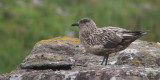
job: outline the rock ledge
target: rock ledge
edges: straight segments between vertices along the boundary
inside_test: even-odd
[[[134,42],[126,49],[120,52],[111,54],[109,58],[109,62],[107,66],[100,65],[100,63],[103,57],[90,54],[91,53],[86,53],[84,47],[80,44],[78,39],[76,38],[64,37],[60,37],[56,38],[47,40],[43,40],[39,42],[34,46],[32,51],[31,52],[23,61],[17,68],[17,69],[8,74],[6,74],[0,75],[0,80],[125,80],[160,80],[160,67],[159,69],[160,63],[160,43],[156,43],[143,41],[138,40]]]

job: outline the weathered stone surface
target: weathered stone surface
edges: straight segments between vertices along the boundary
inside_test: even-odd
[[[159,80],[160,78],[160,69],[156,68],[148,68],[140,67],[126,66],[122,66],[110,65],[107,67],[103,67],[103,68],[99,66],[94,66],[98,68],[94,69],[92,69],[90,65],[88,68],[89,69],[84,69],[80,68],[72,70],[60,70],[56,71],[50,70],[30,70],[24,69],[13,71],[13,72],[9,74],[3,75],[3,77],[0,77],[1,80],[9,80],[7,79],[14,80]]]
[[[159,43],[155,43],[143,41],[138,40],[134,42],[133,42],[131,46],[130,44],[130,47],[118,53],[121,54],[118,57],[117,64],[123,65],[121,64],[127,64],[133,66],[151,66],[149,67],[155,66],[153,67],[159,66],[160,62],[159,63],[160,57],[160,45]]]
[[[87,53],[83,53],[85,52],[85,50],[80,44],[78,40],[79,39],[73,38],[65,37],[63,38],[58,38],[46,40],[43,40],[37,43],[34,47],[30,55],[26,57],[26,58],[20,66],[20,68],[25,69],[54,69],[52,70],[59,69],[69,69],[72,67],[70,66],[83,65],[87,65],[90,59],[89,56],[93,56],[90,58],[94,58],[94,61],[99,61],[99,59],[95,56]]]
[[[119,52],[120,53],[111,54],[109,58],[109,62],[107,66],[100,65],[100,63],[103,57],[90,54],[91,53],[86,53],[84,48],[83,47],[76,38],[62,37],[64,38],[56,38],[47,40],[43,40],[37,43],[34,47],[32,51],[17,68],[17,69],[8,74],[0,75],[0,80],[160,80],[160,67],[159,69],[160,63],[160,43],[155,43],[143,41],[138,40],[132,43],[128,48],[123,51]]]

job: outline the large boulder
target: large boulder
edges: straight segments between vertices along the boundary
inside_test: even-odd
[[[76,38],[64,37],[59,37],[57,38],[47,40],[43,40],[37,43],[36,43],[31,52],[17,68],[17,69],[8,74],[6,74],[0,75],[0,80],[124,80],[122,79],[129,80],[160,80],[160,67],[159,69],[160,63],[160,43],[156,43],[143,41],[138,40],[134,42],[126,49],[122,51],[116,53],[110,54],[108,66],[100,65],[100,64],[103,58],[102,56],[98,56],[88,53],[86,53],[84,47],[80,44],[78,39]]]
[[[156,67],[160,66],[160,43],[156,43],[143,41],[138,40],[134,42],[133,41],[132,45],[131,45],[126,49],[118,53],[121,55],[118,55],[117,62],[115,63],[121,65],[125,64],[133,66],[141,66]]]

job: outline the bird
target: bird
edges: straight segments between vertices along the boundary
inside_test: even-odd
[[[147,33],[147,30],[141,31],[132,31],[118,27],[109,26],[107,27],[98,28],[93,20],[89,18],[82,18],[77,22],[72,24],[72,26],[78,26],[79,30],[79,38],[80,42],[84,47],[86,51],[92,54],[99,56],[104,56],[103,61],[101,63],[102,66],[105,61],[105,66],[106,66],[108,61],[109,55],[109,54],[113,53],[118,52],[125,49],[134,41],[142,36]]]

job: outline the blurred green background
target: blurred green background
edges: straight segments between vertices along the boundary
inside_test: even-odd
[[[160,5],[160,0],[0,0],[0,64],[0,74],[7,73],[16,68],[29,53],[36,42],[41,40],[46,39],[62,36],[73,36],[78,37],[78,28],[74,27],[71,27],[71,24],[75,22],[84,17],[89,17],[93,19],[97,24],[97,26],[117,26],[128,29],[133,30],[151,30],[148,34],[141,38],[143,40],[156,42],[160,41]]]

